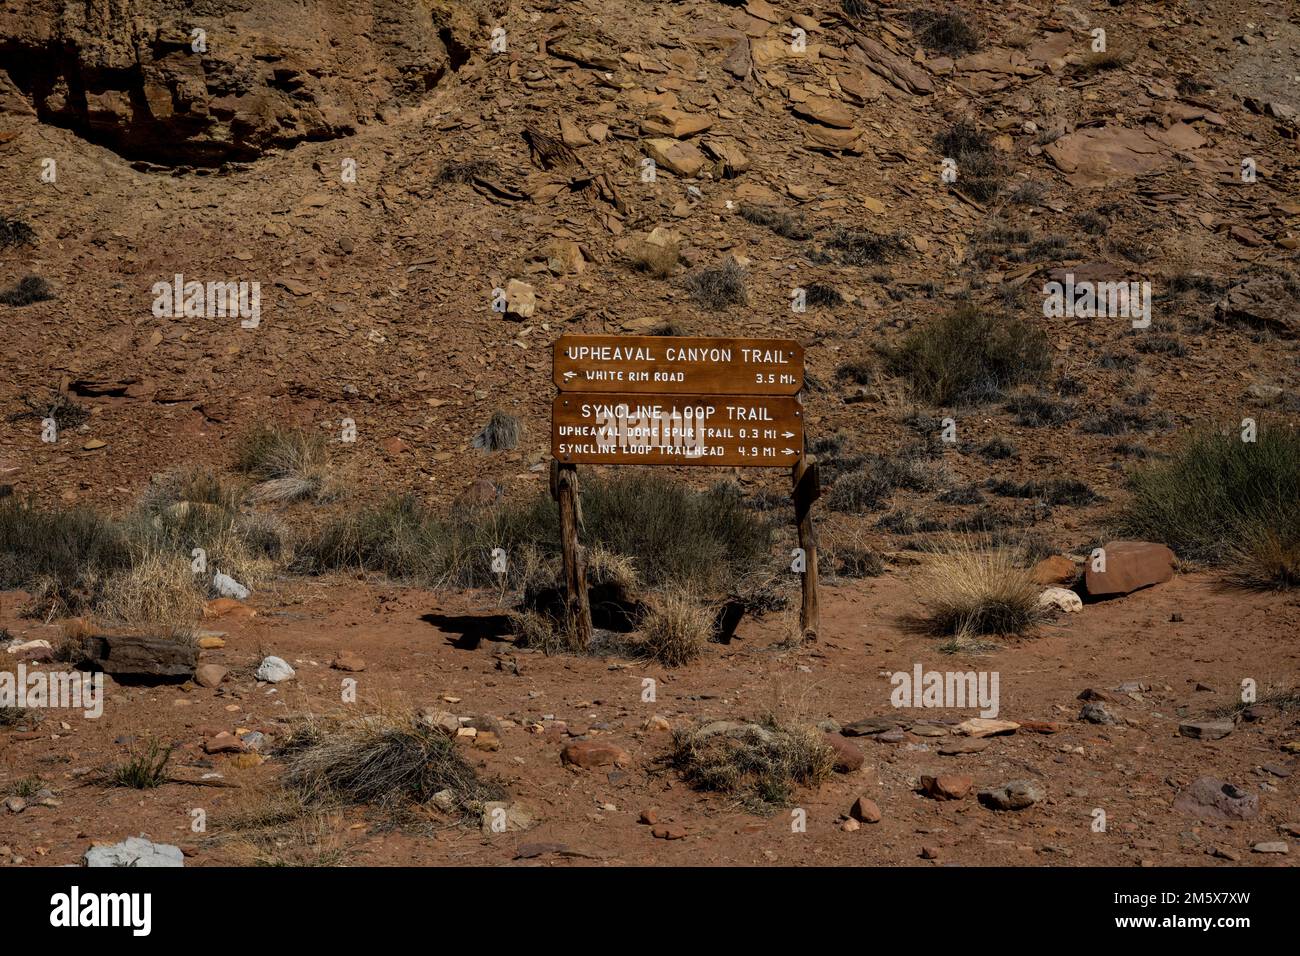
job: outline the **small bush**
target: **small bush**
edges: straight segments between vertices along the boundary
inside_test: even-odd
[[[1017,424],[1026,427],[1040,427],[1061,425],[1074,418],[1076,411],[1072,404],[1065,402],[1059,402],[1049,397],[1041,395],[1025,395],[1016,397],[1007,402],[1006,410],[1015,414]]]
[[[874,380],[875,372],[873,363],[865,359],[853,359],[842,363],[836,368],[835,377],[837,381],[846,382],[862,385],[870,385]]]
[[[1037,601],[1041,589],[1033,580],[1030,570],[1018,565],[1010,549],[983,550],[972,537],[948,538],[942,550],[933,553],[919,578],[918,588],[924,611],[923,623],[931,633],[956,636],[1020,634],[1032,627],[1041,617]]]
[[[15,422],[28,419],[44,420],[50,417],[54,420],[58,431],[63,432],[79,426],[89,418],[89,410],[75,402],[62,392],[51,391],[46,399],[35,399],[25,394],[19,397],[25,409],[9,416],[9,422]]]
[[[812,283],[805,289],[806,305],[813,307],[835,308],[844,303],[843,296],[833,287],[819,283]]]
[[[1010,386],[1036,380],[1051,369],[1051,354],[1045,334],[1038,328],[1017,317],[997,317],[972,305],[963,305],[955,310],[910,331],[897,348],[885,350],[884,355],[889,371],[905,379],[918,397],[934,405],[947,405],[988,400]]]
[[[1255,442],[1243,442],[1235,429],[1225,434],[1201,432],[1187,438],[1167,460],[1145,464],[1131,475],[1128,484],[1131,495],[1121,515],[1121,528],[1131,536],[1164,542],[1182,558],[1216,564],[1246,561],[1243,571],[1264,581],[1286,584],[1300,540],[1300,435],[1292,428],[1274,426],[1261,428]]]
[[[744,305],[747,301],[745,283],[746,271],[732,259],[728,259],[723,265],[701,269],[687,276],[685,282],[686,288],[699,303],[715,311],[719,311],[731,305]]]
[[[980,47],[980,38],[974,30],[959,14],[921,9],[912,11],[906,17],[915,33],[916,38],[927,51],[955,58],[977,51]]]
[[[1128,64],[1130,58],[1126,54],[1111,51],[1105,52],[1093,52],[1079,62],[1070,66],[1070,73],[1079,76],[1091,76],[1100,73],[1123,68]]]
[[[134,744],[129,748],[128,759],[111,770],[108,775],[108,782],[111,786],[136,789],[151,789],[162,785],[167,779],[167,766],[173,748],[152,737],[146,741],[141,749],[137,750]]]
[[[28,275],[19,280],[15,285],[6,290],[0,292],[0,304],[18,307],[38,302],[51,300],[55,298],[52,288],[45,279],[32,275]]]
[[[517,447],[522,435],[522,423],[517,416],[498,410],[493,412],[488,423],[472,441],[472,446],[480,450],[491,451],[510,450]]]
[[[310,499],[319,501],[328,497],[330,479],[325,440],[321,434],[300,429],[272,426],[255,428],[240,439],[237,449],[236,470],[258,481],[250,494],[254,501],[289,502]]]
[[[0,215],[0,250],[16,246],[29,246],[36,244],[36,235],[30,224],[22,220]]]
[[[439,791],[450,790],[464,814],[480,813],[482,804],[505,795],[499,784],[480,781],[474,769],[457,750],[454,739],[420,724],[411,714],[369,716],[334,722],[317,721],[298,729],[286,745],[285,787],[297,793],[306,805],[369,804],[390,811],[411,804],[425,804]]]
[[[956,185],[965,193],[978,202],[987,202],[996,196],[1009,171],[1005,162],[997,153],[988,137],[972,123],[963,120],[957,122],[936,137],[936,144],[944,157],[954,159],[957,165],[957,176]]]
[[[1049,505],[1088,505],[1101,499],[1087,484],[1075,479],[1056,479],[1018,483],[1003,478],[990,483],[990,489],[993,493],[1004,497],[1027,498],[1040,500]]]
[[[889,234],[876,233],[869,230],[851,229],[839,227],[831,235],[825,244],[825,249],[837,254],[843,264],[853,266],[882,263],[893,259],[904,250],[901,234]]]
[[[1087,417],[1081,421],[1079,426],[1082,431],[1089,434],[1101,434],[1111,436],[1145,432],[1168,427],[1170,423],[1168,414],[1164,412],[1148,414],[1136,408],[1116,406],[1102,412],[1096,413]]]
[[[910,458],[886,458],[871,455],[861,469],[839,476],[826,499],[827,507],[835,511],[860,514],[885,507],[892,490],[903,489],[920,491],[933,489],[935,482],[935,476],[923,462]]]
[[[1017,452],[1015,445],[1004,438],[996,437],[983,444],[977,449],[977,453],[988,460],[1004,460],[1015,456]]]
[[[698,600],[686,590],[671,589],[649,601],[649,609],[640,625],[641,639],[638,648],[644,656],[668,667],[677,667],[688,663],[700,657],[712,634],[716,609]]]
[[[746,203],[741,205],[739,212],[742,218],[751,223],[767,228],[784,238],[799,241],[810,239],[813,233],[802,216],[771,206]]]
[[[449,161],[441,167],[436,177],[438,183],[469,183],[480,177],[489,177],[495,174],[497,170],[496,164],[488,160],[471,160]]]
[[[834,768],[834,752],[815,727],[781,726],[770,718],[762,723],[717,722],[693,729],[678,729],[673,734],[669,763],[692,788],[737,796],[750,807],[761,808],[788,803],[796,786],[816,787],[829,778]]]

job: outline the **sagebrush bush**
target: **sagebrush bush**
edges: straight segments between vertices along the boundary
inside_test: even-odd
[[[235,469],[259,482],[250,492],[252,500],[270,502],[290,502],[308,499],[323,501],[331,492],[326,440],[320,433],[278,426],[262,426],[253,429],[240,438],[237,448]]]
[[[883,350],[888,370],[906,380],[916,396],[933,405],[951,405],[992,400],[1007,387],[1040,379],[1051,367],[1051,353],[1045,333],[1020,317],[993,314],[969,303],[909,331],[899,346]]]
[[[1300,554],[1300,431],[1276,423],[1259,429],[1255,442],[1244,442],[1236,429],[1223,433],[1202,431],[1188,437],[1168,459],[1143,464],[1128,479],[1129,498],[1119,519],[1124,534],[1165,543],[1183,558],[1218,565],[1239,565],[1238,571],[1268,583],[1287,584]]]

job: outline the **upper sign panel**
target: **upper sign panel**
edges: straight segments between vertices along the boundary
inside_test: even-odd
[[[597,335],[564,335],[554,345],[553,382],[563,392],[753,395],[793,395],[802,388],[804,380],[804,350],[796,341],[781,339],[716,338],[692,337]]]

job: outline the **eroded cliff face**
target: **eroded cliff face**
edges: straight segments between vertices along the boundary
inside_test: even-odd
[[[0,0],[0,111],[34,111],[43,121],[66,127],[129,158],[167,164],[206,165],[253,160],[268,148],[287,146],[302,140],[339,137],[374,118],[382,107],[408,104],[426,93],[462,61],[480,26],[479,15],[465,6],[423,0]]]

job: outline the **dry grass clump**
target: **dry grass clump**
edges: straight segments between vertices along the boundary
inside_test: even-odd
[[[977,538],[950,536],[932,553],[917,582],[918,596],[924,609],[923,624],[930,633],[963,637],[975,635],[1015,635],[1028,631],[1042,616],[1037,602],[1041,589],[1033,580],[1031,570],[1017,564],[1015,552],[1007,548],[984,548]]]
[[[240,440],[237,450],[235,469],[258,482],[250,492],[250,499],[257,502],[282,503],[306,500],[323,501],[335,493],[328,463],[326,440],[320,433],[278,426],[264,426],[253,429]]]
[[[129,625],[146,625],[152,627],[181,627],[200,618],[207,595],[204,585],[208,577],[195,574],[188,559],[180,554],[154,550],[134,560],[130,569],[114,574],[107,582],[104,597],[97,608],[97,613],[109,621]]]
[[[481,781],[475,770],[457,750],[454,739],[418,723],[413,714],[403,711],[334,720],[313,719],[297,727],[285,747],[286,768],[282,779],[285,787],[297,793],[306,805],[311,807],[339,804],[363,804],[397,812],[408,806],[425,804],[441,791],[451,790],[456,806],[466,815],[481,813],[482,803],[503,797],[503,789],[498,783]]]
[[[472,446],[477,449],[488,451],[510,450],[517,447],[523,433],[523,425],[518,417],[497,409],[492,414],[489,421],[472,441]]]
[[[680,242],[672,241],[660,243],[643,240],[634,241],[629,249],[628,258],[637,269],[658,278],[667,278],[675,272],[681,257]]]
[[[53,289],[45,279],[34,275],[26,275],[11,287],[0,292],[0,304],[17,307],[53,299],[54,295]]]
[[[747,296],[745,284],[746,272],[734,259],[728,259],[724,264],[701,269],[687,276],[685,280],[686,287],[697,302],[715,311],[719,311],[731,305],[743,305],[747,303]]]
[[[737,797],[750,807],[761,808],[788,804],[796,786],[816,787],[830,777],[835,765],[834,752],[815,727],[779,723],[771,716],[758,723],[719,721],[699,727],[674,730],[668,761],[687,784],[697,789],[719,792]]]
[[[669,667],[682,666],[700,657],[712,634],[717,611],[715,607],[701,601],[685,589],[673,588],[653,597],[640,627],[641,639],[637,649],[648,658]]]

